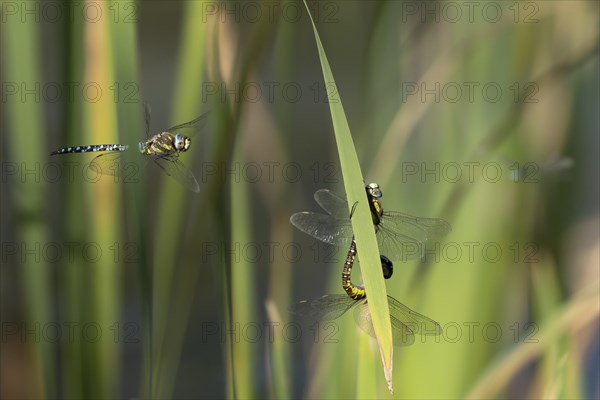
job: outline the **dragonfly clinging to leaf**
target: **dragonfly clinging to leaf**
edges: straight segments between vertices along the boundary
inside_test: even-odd
[[[382,191],[376,183],[371,183],[365,187],[377,240],[381,252],[396,261],[404,261],[414,258],[423,258],[425,251],[425,245],[426,241],[444,236],[452,230],[450,224],[443,219],[418,217],[395,211],[384,211],[381,201]],[[348,248],[353,237],[353,233],[346,200],[327,189],[320,189],[315,192],[314,197],[316,201],[327,214],[311,212],[299,212],[291,215],[290,222],[300,230],[325,243],[337,245],[343,248]]]
[[[354,238],[352,238],[350,248],[347,255],[342,273],[342,286],[346,294],[329,294],[313,300],[304,300],[290,307],[290,312],[305,317],[330,321],[339,318],[349,310],[354,308],[354,316],[356,324],[365,332],[375,337],[370,310],[369,309],[366,290],[362,285],[354,285],[351,280],[351,273],[357,250]],[[414,311],[393,297],[388,295],[388,301],[392,331],[393,342],[395,346],[411,346],[415,340],[415,334],[436,336],[442,333],[442,327],[435,321]],[[386,257],[381,254],[380,258],[383,275],[386,279],[391,278],[393,271],[393,263]]]

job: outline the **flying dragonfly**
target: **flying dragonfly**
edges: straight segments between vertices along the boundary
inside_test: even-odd
[[[380,252],[397,261],[404,261],[415,258],[422,258],[424,254],[426,241],[442,237],[451,231],[451,225],[443,219],[418,217],[395,211],[384,211],[381,201],[382,192],[378,184],[370,183],[365,188]],[[353,235],[352,225],[348,213],[347,201],[326,188],[315,191],[314,199],[327,214],[311,212],[299,212],[292,215],[289,220],[296,228],[323,242],[346,248],[350,245]]]
[[[146,107],[146,140],[138,143],[137,147],[139,155],[143,156],[145,160],[151,160],[169,176],[189,190],[196,192],[200,191],[199,185],[192,171],[179,160],[179,155],[189,149],[191,145],[191,137],[203,128],[207,120],[208,112],[188,122],[176,125],[149,137],[149,112]],[[101,153],[91,161],[90,166],[103,175],[121,176],[125,175],[124,169],[126,164],[124,160],[124,153],[129,150],[130,145],[114,144],[99,144],[95,145],[83,145],[64,147],[50,153],[51,156],[72,153]]]
[[[329,294],[313,300],[304,300],[288,308],[290,312],[299,316],[328,321],[334,320],[342,316],[349,310],[354,308],[354,318],[357,325],[365,332],[375,337],[370,310],[368,306],[367,294],[363,285],[356,285],[351,282],[351,273],[357,250],[354,238],[352,238],[350,248],[347,255],[342,273],[342,286],[346,294]],[[441,334],[442,330],[441,326],[435,321],[414,311],[393,297],[388,295],[393,342],[394,346],[409,346],[413,344],[415,339],[415,334],[436,336]],[[389,279],[393,272],[393,263],[385,256],[381,254],[380,258],[384,278]]]

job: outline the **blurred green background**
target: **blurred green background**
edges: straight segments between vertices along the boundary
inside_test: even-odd
[[[340,92],[365,178],[381,184],[386,209],[449,220],[454,230],[442,243],[431,243],[425,260],[395,266],[395,276],[387,282],[387,293],[443,325],[439,339],[429,337],[394,352],[394,396],[388,394],[376,343],[357,329],[350,312],[332,323],[298,320],[286,310],[291,303],[341,291],[339,280],[344,254],[294,230],[288,219],[293,212],[319,209],[311,195],[321,187],[343,192],[327,96],[333,85],[324,81],[307,12],[302,2],[153,1],[1,2],[2,149],[1,258],[1,394],[3,398],[223,398],[600,398],[599,293],[599,3],[594,1],[483,2],[345,1],[308,2]],[[210,111],[210,123],[180,159],[193,171],[202,189],[199,194],[188,192],[151,165],[136,171],[127,183],[86,175],[90,154],[49,157],[49,152],[63,146],[108,143],[133,143],[144,138],[143,101],[152,105],[152,134]]]

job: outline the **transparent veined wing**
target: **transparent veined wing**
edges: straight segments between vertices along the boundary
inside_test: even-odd
[[[398,347],[409,346],[413,344],[415,339],[413,331],[407,326],[390,316],[392,328],[392,335],[393,345]],[[356,323],[360,329],[374,338],[376,337],[373,326],[371,314],[366,299],[361,305],[354,310],[354,316]]]
[[[119,177],[123,162],[124,158],[123,156],[123,152],[116,152],[112,153],[103,153],[97,156],[90,162],[89,167],[96,172],[103,175]]]
[[[416,258],[420,258],[424,256],[425,248],[425,243],[429,240],[440,238],[451,231],[451,227],[445,220],[441,219],[417,217],[400,212],[390,211],[385,210],[379,224],[375,226],[378,243],[381,253],[391,255],[396,259],[403,261]]]
[[[391,296],[388,296],[388,302],[390,309],[390,320],[392,328],[392,336],[394,346],[409,346],[413,344],[415,339],[414,336],[417,333],[423,335],[437,335],[441,334],[441,328],[438,323],[412,310]],[[354,315],[357,325],[365,332],[375,338],[375,335],[370,311],[366,299],[360,306],[355,309]]]
[[[350,213],[348,209],[347,200],[337,195],[331,191],[327,189],[318,189],[314,194],[314,198],[321,208],[334,218],[344,221],[345,220],[350,220]]]
[[[393,297],[388,296],[388,302],[390,310],[390,314],[392,321],[395,320],[402,322],[402,324],[409,327],[412,332],[422,335],[429,335],[436,336],[442,334],[442,328],[437,322],[411,309]]]
[[[291,306],[287,309],[292,313],[304,317],[329,321],[337,319],[358,303],[345,294],[333,294],[331,295],[325,295],[319,298],[312,300],[305,300]]]
[[[293,214],[290,218],[290,222],[301,231],[325,243],[337,245],[343,248],[349,247],[353,233],[350,221],[346,223],[329,215],[310,212],[300,212]]]
[[[288,308],[291,313],[304,317],[328,321],[334,320],[342,316],[349,310],[354,307],[354,319],[359,328],[375,338],[371,315],[366,299],[355,300],[344,294],[336,294],[334,295],[326,295],[316,299],[302,301]],[[411,346],[415,340],[415,334],[426,335],[440,335],[442,331],[441,326],[435,321],[412,310],[389,295],[388,300],[390,308],[390,318],[392,329],[392,334],[394,346]]]
[[[451,231],[451,227],[449,223],[442,219],[434,218],[417,217],[402,212],[392,211],[384,211],[380,224],[380,226],[384,226],[388,230],[394,232],[400,232],[419,241],[423,242],[427,240],[436,239],[443,237]]]
[[[173,154],[173,155],[153,157],[155,162],[166,174],[185,187],[190,190],[197,193],[200,191],[199,185],[194,175],[188,167],[178,160],[178,154]]]
[[[107,176],[115,176],[115,182],[121,182],[130,183],[139,181],[139,172],[147,162],[139,155],[132,155],[131,151],[122,151],[118,152],[106,152],[98,155],[90,162],[89,167],[93,172]]]
[[[170,127],[165,131],[173,134],[177,134],[179,133],[187,136],[192,137],[198,133],[198,132],[202,131],[208,121],[209,111],[208,111],[193,120],[180,124]]]
[[[336,195],[328,189],[319,189],[314,194],[314,199],[328,214],[315,213],[311,212],[302,212],[296,213],[291,216],[290,221],[296,228],[326,243],[336,245],[343,247],[349,246],[352,235],[352,229],[349,217],[346,200]]]

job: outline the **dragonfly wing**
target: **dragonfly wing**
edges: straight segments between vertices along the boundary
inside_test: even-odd
[[[103,175],[114,176],[118,177],[120,172],[122,156],[121,152],[117,152],[113,153],[103,153],[95,157],[90,163],[90,168],[98,173]]]
[[[291,306],[287,309],[292,313],[304,317],[331,321],[340,317],[358,303],[345,294],[337,294],[335,295],[326,295],[313,300],[305,300]]]
[[[398,320],[392,315],[390,315],[392,328],[392,333],[393,345],[399,347],[412,345],[414,342],[414,333],[409,327]],[[355,309],[354,314],[355,320],[357,324],[362,330],[370,335],[374,338],[376,338],[372,322],[371,314],[366,300],[360,306]]]
[[[191,121],[176,125],[167,129],[166,131],[174,134],[179,133],[183,134],[189,137],[193,136],[203,129],[208,119],[209,112],[205,112],[205,113]]]
[[[356,323],[364,332],[369,334],[375,338],[374,330],[372,322],[371,314],[366,301],[362,301],[359,307],[355,308],[354,312],[354,316]]]
[[[350,218],[350,213],[348,209],[347,201],[343,198],[340,197],[331,191],[327,189],[321,189],[314,192],[314,197],[315,201],[319,204],[321,208],[336,219],[345,220]]]
[[[400,322],[404,325],[410,328],[411,331],[423,335],[431,335],[436,336],[442,334],[442,329],[438,322],[416,312],[403,304],[391,296],[388,296],[388,302],[392,319]]]
[[[293,214],[290,218],[290,222],[297,228],[303,232],[323,242],[330,244],[337,245],[341,247],[349,247],[352,235],[352,228],[350,224],[350,219],[346,222],[336,219],[330,215],[310,212],[301,212]]]
[[[439,219],[416,217],[400,212],[388,212],[384,211],[380,224],[376,227],[377,233],[377,237],[381,252],[391,257],[398,256],[400,260],[406,260],[414,258],[419,258],[424,255],[425,243],[430,239],[440,238],[452,230],[450,226],[444,219]]]
[[[91,170],[95,171],[96,173],[116,177],[115,181],[132,182],[137,176],[140,167],[137,162],[130,158],[131,154],[127,154],[121,151],[115,152],[106,152],[98,155],[91,161],[89,166]]]
[[[166,157],[158,157],[154,158],[155,163],[168,175],[188,189],[197,193],[200,191],[199,185],[195,177],[189,168],[187,167],[175,157],[164,156]]]
[[[445,220],[437,218],[432,218],[416,217],[405,213],[394,211],[384,211],[382,221],[392,228],[399,232],[404,232],[408,235],[420,241],[424,241],[430,239],[438,239],[448,234],[451,230],[450,224]]]

